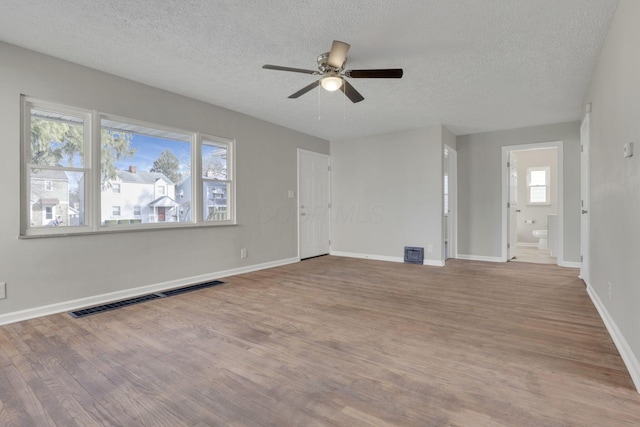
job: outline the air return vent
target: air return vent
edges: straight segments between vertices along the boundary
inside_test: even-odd
[[[423,264],[424,258],[424,248],[420,247],[404,247],[404,262],[406,263],[419,264]]]
[[[226,282],[216,280],[213,281],[187,286],[166,291],[150,294],[128,299],[110,303],[70,312],[68,313],[75,318],[79,318],[112,310],[144,302],[151,300],[173,296],[201,289],[219,285]]]

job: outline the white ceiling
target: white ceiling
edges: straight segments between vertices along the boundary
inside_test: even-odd
[[[204,101],[329,140],[352,138],[442,123],[457,135],[581,119],[580,105],[618,0],[214,0],[0,0],[0,40]],[[354,79],[350,81],[366,100],[354,105],[340,92],[314,90],[295,100],[286,97],[315,80],[316,76],[261,69],[265,63],[315,70],[316,56],[329,50],[333,39],[351,43],[346,69],[404,68],[403,79]]]

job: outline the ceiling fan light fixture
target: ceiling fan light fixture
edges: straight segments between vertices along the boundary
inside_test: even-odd
[[[339,90],[343,83],[343,79],[335,74],[329,74],[321,79],[321,84],[324,89],[328,91],[334,91]]]

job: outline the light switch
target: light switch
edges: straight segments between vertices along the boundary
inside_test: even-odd
[[[288,193],[288,198],[294,198],[295,196],[295,194],[293,190],[289,190]]]

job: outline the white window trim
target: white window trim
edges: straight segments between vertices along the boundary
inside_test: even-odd
[[[527,188],[527,206],[551,206],[550,193],[550,182],[551,178],[549,165],[542,167],[528,167],[527,170],[526,180]],[[544,171],[546,179],[545,178],[546,185],[544,186],[546,191],[546,202],[531,202],[531,187],[543,187],[541,186],[532,186],[530,180],[531,182],[531,172],[535,172],[538,171]]]
[[[218,136],[179,129],[119,116],[103,114],[98,111],[78,108],[21,96],[22,112],[21,122],[22,132],[21,165],[22,172],[21,189],[22,200],[20,238],[64,236],[69,235],[111,233],[125,230],[130,231],[236,225],[235,158],[235,140]],[[108,227],[101,224],[100,156],[101,134],[101,122],[102,118],[134,125],[138,125],[166,131],[190,135],[191,155],[192,160],[191,175],[192,210],[195,216],[191,222],[177,222],[129,224]],[[26,162],[30,159],[31,135],[30,126],[31,108],[36,108],[83,117],[84,123],[84,163],[82,168],[46,166],[45,169],[81,172],[85,174],[85,224],[77,226],[55,227],[30,227],[31,210],[30,196],[30,170],[37,168],[43,169],[42,165],[32,165]],[[228,179],[214,181],[230,183],[227,198],[228,220],[208,221],[202,219],[203,196],[201,189],[205,180],[202,176],[201,149],[203,140],[227,146],[227,161]]]
[[[196,161],[200,179],[198,189],[194,188],[199,200],[198,219],[204,223],[214,225],[235,224],[236,219],[235,212],[235,202],[236,198],[235,187],[235,162],[234,141],[229,139],[224,138],[211,135],[199,134],[199,144],[197,144],[197,152]],[[204,201],[202,187],[205,182],[227,183],[229,186],[227,193],[227,220],[206,220],[204,217]],[[204,177],[202,167],[202,145],[212,145],[225,146],[227,153],[227,179],[225,180]],[[213,144],[204,144],[205,141]],[[229,203],[230,198],[232,202]]]

